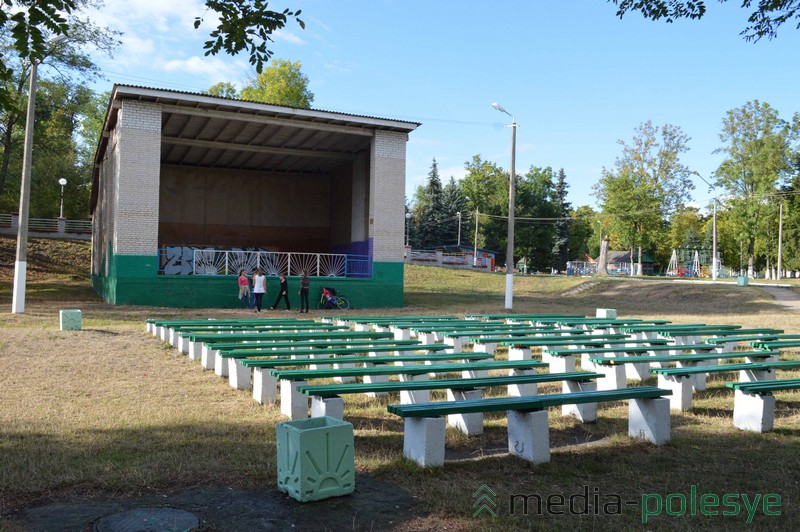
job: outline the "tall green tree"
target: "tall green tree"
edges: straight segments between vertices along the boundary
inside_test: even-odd
[[[249,80],[247,85],[242,89],[241,94],[242,99],[272,104],[306,109],[310,108],[315,96],[308,88],[309,79],[301,70],[301,63],[280,59],[274,59],[269,67]]]
[[[553,218],[558,215],[553,201],[555,174],[551,167],[531,167],[528,172],[517,181],[515,215],[517,220],[515,226],[515,253],[518,258],[524,258],[530,270],[549,272],[553,264],[554,232]]]
[[[749,13],[748,24],[740,33],[747,41],[757,41],[764,37],[771,39],[776,38],[778,28],[785,23],[793,19],[800,19],[800,1],[794,0],[741,0],[741,9],[755,9]],[[628,12],[639,11],[644,17],[654,20],[662,19],[669,23],[681,18],[700,19],[706,15],[706,3],[702,0],[607,0],[618,7],[617,14],[621,19]],[[718,0],[720,4],[728,0]],[[800,23],[796,26],[800,29]]]
[[[78,9],[71,14],[69,36],[57,43],[48,43],[36,60],[39,64],[39,78],[41,87],[53,87],[57,85],[74,89],[75,94],[86,95],[85,85],[101,76],[99,69],[92,60],[89,52],[93,50],[110,55],[118,45],[118,32],[99,27],[81,16],[82,12]],[[6,103],[0,110],[0,199],[5,205],[17,203],[18,199],[19,181],[23,139],[31,66],[30,58],[19,54],[16,47],[15,36],[0,32],[0,53],[5,61],[6,75],[5,93]],[[37,121],[42,120],[48,103],[44,98],[55,95],[56,92],[43,91],[41,95],[37,94]],[[43,141],[37,129],[35,147]],[[14,191],[7,190],[15,181]],[[78,7],[83,7],[86,2],[77,2]],[[73,118],[81,115],[77,112]]]
[[[447,229],[443,223],[445,218],[444,195],[440,177],[438,171],[438,163],[433,159],[425,187],[419,187],[415,196],[415,220],[417,241],[414,246],[423,249],[429,249],[450,243],[447,237]]]
[[[566,182],[566,174],[562,167],[557,173],[552,195],[552,202],[555,215],[561,219],[555,221],[554,230],[552,256],[553,257],[552,266],[557,271],[564,270],[569,259],[570,255],[569,245],[570,241],[569,236],[571,223],[570,212],[571,205],[567,200],[568,185]]]
[[[448,182],[444,187],[442,195],[442,199],[443,209],[442,218],[445,229],[445,243],[462,244],[458,241],[459,237],[459,221],[461,225],[461,238],[462,242],[466,233],[465,227],[468,227],[469,216],[466,199],[461,189],[460,183],[451,176]]]
[[[716,184],[728,194],[723,204],[728,211],[733,231],[746,248],[748,275],[753,276],[757,239],[768,231],[768,223],[776,217],[776,204],[774,197],[777,187],[785,181],[792,169],[793,147],[800,133],[800,116],[796,112],[791,122],[781,119],[778,112],[768,104],[754,100],[739,108],[727,111],[720,138],[724,146],[715,151],[725,154],[725,158],[716,171]]]
[[[465,163],[466,176],[461,180],[461,187],[463,195],[469,198],[467,205],[472,214],[479,214],[478,227],[478,246],[484,248],[497,251],[506,249],[507,229],[506,220],[508,200],[508,187],[507,174],[493,162],[483,160],[480,155],[476,155],[470,160]],[[498,264],[503,263],[498,259]]]
[[[567,260],[574,261],[585,261],[587,256],[591,257],[595,257],[599,255],[599,220],[598,213],[590,206],[580,206],[575,209],[571,209],[569,214],[572,220],[569,227],[568,244],[569,255]]]
[[[604,207],[604,225],[609,227],[613,243],[638,248],[639,264],[637,271],[641,272],[642,251],[657,239],[662,227],[662,221],[667,219],[678,207],[687,201],[694,186],[690,179],[691,170],[681,162],[680,155],[688,151],[688,138],[679,127],[667,124],[658,128],[648,121],[638,127],[630,143],[620,140],[622,155],[615,161],[615,169],[611,171],[604,169],[601,179],[595,187],[595,195]]]

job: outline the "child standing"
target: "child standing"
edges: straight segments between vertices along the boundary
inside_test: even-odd
[[[250,303],[250,287],[249,280],[246,275],[244,270],[241,270],[238,279],[238,283],[240,304],[240,308],[252,308],[252,305]]]
[[[262,308],[262,301],[263,297],[266,293],[266,276],[263,275],[261,268],[257,268],[256,272],[253,277],[253,293],[255,297],[256,311],[258,313],[260,313]]]

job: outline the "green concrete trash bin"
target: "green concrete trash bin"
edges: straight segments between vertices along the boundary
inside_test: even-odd
[[[60,310],[60,330],[81,330],[82,326],[82,315],[81,310]]]
[[[355,484],[354,461],[354,437],[352,424],[335,418],[324,416],[280,423],[276,428],[278,474],[278,489],[298,501],[306,502],[353,493]]]
[[[737,285],[740,286],[748,286],[748,277],[744,276],[738,276],[737,281]]]

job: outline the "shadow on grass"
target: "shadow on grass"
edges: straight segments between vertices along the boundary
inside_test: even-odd
[[[3,495],[1,526],[18,526],[24,530],[88,530],[96,520],[110,514],[143,507],[166,507],[183,509],[199,516],[205,528],[213,530],[325,529],[331,526],[337,529],[369,530],[402,527],[403,522],[418,517],[417,502],[405,490],[365,474],[357,474],[355,493],[349,496],[301,504],[278,492],[274,426],[247,426],[231,423],[212,426],[192,425],[155,426],[139,429],[86,431],[69,441],[41,432],[20,432],[0,431],[3,448],[0,491]],[[14,486],[25,476],[29,491],[21,492]],[[381,444],[391,448],[390,440],[394,437],[402,444],[402,436],[390,435]],[[29,484],[31,476],[38,477],[39,486]]]

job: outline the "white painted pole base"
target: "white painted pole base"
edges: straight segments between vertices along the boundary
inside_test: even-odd
[[[13,284],[12,307],[12,313],[24,313],[25,309],[26,277],[27,265],[27,261],[15,261],[15,267]]]
[[[550,456],[548,414],[546,410],[528,412],[508,411],[507,415],[508,445],[509,453],[535,464],[550,462]]]
[[[659,397],[651,399],[629,399],[629,434],[630,438],[646,440],[656,445],[662,445],[668,442],[670,438],[670,403],[668,399]]]
[[[438,467],[444,465],[445,445],[445,421],[444,417],[430,418],[421,418],[407,417],[404,423],[404,456],[408,459],[413,461],[422,467]]]
[[[513,308],[513,266],[511,266],[511,272],[507,272],[506,277],[505,300],[505,309],[509,310]]]

